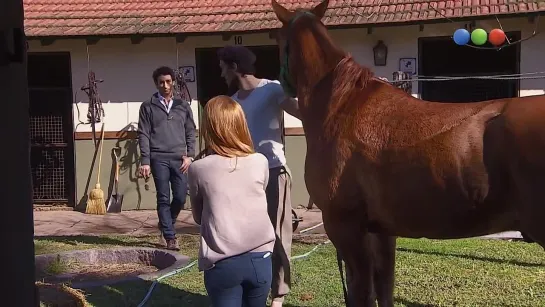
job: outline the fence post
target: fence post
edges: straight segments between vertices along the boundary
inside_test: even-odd
[[[0,127],[6,147],[2,151],[3,170],[1,182],[3,194],[2,201],[3,218],[0,224],[2,242],[4,246],[0,260],[3,265],[2,277],[7,281],[4,286],[0,287],[0,295],[7,306],[39,306],[38,294],[35,282],[34,236],[31,169],[30,163],[29,122],[29,99],[27,79],[27,45],[24,30],[23,0],[0,0],[0,97],[2,97],[4,115]]]

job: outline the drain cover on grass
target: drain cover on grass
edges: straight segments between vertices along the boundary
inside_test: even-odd
[[[110,249],[94,249],[82,250],[36,256],[36,274],[37,280],[53,283],[68,283],[75,288],[85,288],[110,284],[137,279],[152,280],[188,264],[190,258],[177,253],[159,249],[147,248],[114,248]]]

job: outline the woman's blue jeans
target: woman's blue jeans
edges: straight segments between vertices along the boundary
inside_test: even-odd
[[[208,270],[204,271],[204,280],[207,292],[213,307],[265,307],[270,289],[272,278],[272,268],[271,253],[265,252],[252,252],[228,258],[217,262],[213,268]]]

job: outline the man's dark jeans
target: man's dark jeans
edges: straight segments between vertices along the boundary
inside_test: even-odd
[[[260,252],[252,252],[228,258],[217,262],[213,268],[204,271],[204,278],[205,286],[213,307],[265,307],[270,289],[272,280],[272,263],[270,253]]]
[[[150,165],[157,193],[157,209],[159,221],[159,226],[164,238],[167,240],[173,239],[177,236],[174,225],[178,216],[186,201],[187,191],[187,175],[182,173],[180,169],[182,162],[181,158],[178,160],[151,160]],[[170,203],[170,191],[171,187],[173,198]]]

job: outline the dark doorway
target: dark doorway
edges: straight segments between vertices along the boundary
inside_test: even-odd
[[[456,45],[451,37],[428,37],[419,39],[419,76],[483,76],[503,74],[519,74],[520,43],[500,50],[480,49]],[[519,80],[463,79],[465,80],[433,81],[419,81],[419,91],[423,100],[446,102],[472,102],[511,97],[518,97]],[[520,39],[520,32],[511,32],[506,34],[510,41],[516,41]],[[488,42],[484,47],[492,47]]]
[[[51,205],[74,206],[75,200],[74,144],[73,135],[71,63],[70,53],[28,53],[28,73],[30,126],[31,152],[31,162],[33,189],[33,199],[35,205]]]
[[[221,71],[219,67],[219,62],[217,56],[217,51],[220,47],[215,48],[197,48],[195,52],[196,53],[197,89],[198,100],[201,105],[205,103],[210,99],[218,95],[224,95],[228,94],[228,88],[224,80],[221,76]],[[245,46],[254,52],[257,58],[256,63],[256,77],[269,79],[273,80],[278,79],[280,71],[279,50],[277,45],[269,45],[265,46]]]

